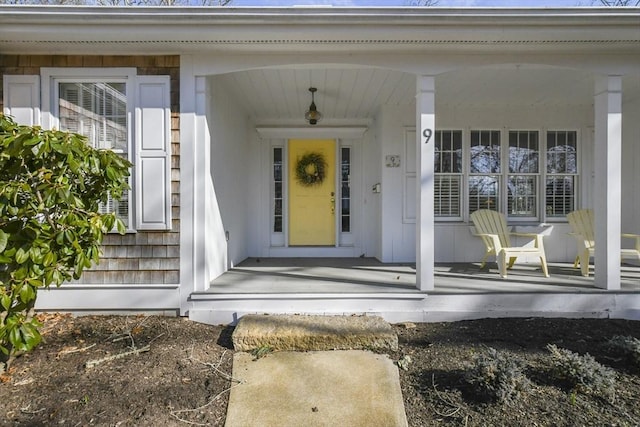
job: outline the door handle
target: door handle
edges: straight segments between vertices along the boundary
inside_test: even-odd
[[[330,200],[331,206],[331,213],[334,214],[335,212],[335,201],[334,192],[331,192],[331,196]]]

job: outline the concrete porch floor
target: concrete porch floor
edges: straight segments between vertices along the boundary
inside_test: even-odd
[[[435,270],[435,290],[422,292],[415,288],[416,274],[412,264],[386,264],[370,258],[252,258],[244,261],[212,282],[208,290],[195,292],[190,295],[189,319],[210,324],[234,324],[245,314],[319,314],[324,315],[369,314],[377,315],[392,323],[407,321],[428,322],[451,321],[492,317],[606,317],[640,320],[640,268],[625,266],[621,270],[622,282],[621,290],[609,291],[595,287],[593,275],[583,278],[571,264],[553,263],[549,265],[551,277],[545,278],[536,264],[516,264],[506,279],[501,279],[494,263],[482,270],[475,263],[437,264]]]
[[[382,263],[372,258],[249,258],[213,281],[206,293],[223,294],[303,293],[321,294],[329,293],[421,293],[416,288],[415,265]],[[435,289],[428,294],[537,293],[601,293],[608,292],[595,286],[592,266],[590,277],[584,277],[569,263],[549,263],[550,278],[544,278],[537,264],[516,264],[505,280],[499,277],[495,263],[490,263],[482,271],[477,263],[437,263],[435,269]],[[620,293],[640,293],[640,267],[622,265]]]

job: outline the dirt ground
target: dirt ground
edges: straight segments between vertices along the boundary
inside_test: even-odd
[[[396,326],[400,343],[399,351],[388,355],[394,360],[412,360],[399,372],[409,426],[640,426],[640,370],[629,361],[611,353],[605,342],[615,335],[640,336],[640,322],[615,320],[527,319],[487,319],[472,321]],[[199,324],[182,318],[150,317],[44,315],[44,341],[34,352],[18,359],[9,372],[0,377],[0,425],[15,426],[61,425],[66,426],[182,426],[196,425],[223,426],[231,381],[232,349],[230,339],[232,328]],[[509,405],[481,401],[464,380],[464,372],[474,355],[487,347],[492,347],[524,362],[533,385],[531,392]],[[583,354],[587,352],[617,372],[616,397],[614,403],[595,396],[574,393],[551,380],[548,374],[549,354],[545,347],[550,343]]]

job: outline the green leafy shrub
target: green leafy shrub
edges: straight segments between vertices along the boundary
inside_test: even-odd
[[[572,389],[577,392],[588,393],[601,396],[611,401],[615,399],[615,390],[616,376],[614,371],[600,364],[590,354],[581,355],[565,349],[549,344],[547,347],[551,354],[552,360],[552,373],[555,378],[561,381],[567,382]]]
[[[523,373],[523,367],[520,361],[507,355],[503,354],[492,348],[488,348],[486,352],[475,355],[473,362],[466,372],[465,377],[466,381],[472,385],[481,397],[500,402],[508,403],[514,400],[520,395],[530,390],[531,384],[529,380]]]
[[[622,354],[626,357],[630,358],[634,364],[638,367],[640,367],[640,340],[634,337],[628,336],[615,336],[608,341],[608,346],[614,350]]]
[[[94,149],[87,144],[83,136],[60,131],[18,125],[10,118],[0,114],[0,369],[3,361],[6,367],[16,354],[33,349],[40,341],[39,324],[34,317],[34,308],[38,290],[79,278],[85,269],[98,262],[103,234],[115,228],[124,233],[124,224],[112,213],[99,213],[99,205],[108,201],[109,197],[120,199],[128,186],[130,163],[111,151]]]

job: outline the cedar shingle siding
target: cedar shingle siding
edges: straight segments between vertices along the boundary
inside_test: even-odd
[[[0,112],[3,106],[2,75],[40,75],[40,67],[136,67],[138,75],[169,75],[171,80],[171,142],[172,146],[171,175],[172,230],[167,232],[139,232],[122,236],[118,234],[110,234],[105,237],[103,244],[103,256],[99,265],[84,273],[80,283],[103,284],[179,284],[179,219],[180,215],[179,178],[180,149],[179,132],[179,68],[180,60],[179,56],[91,56],[41,55],[35,56],[13,55],[0,55]]]

